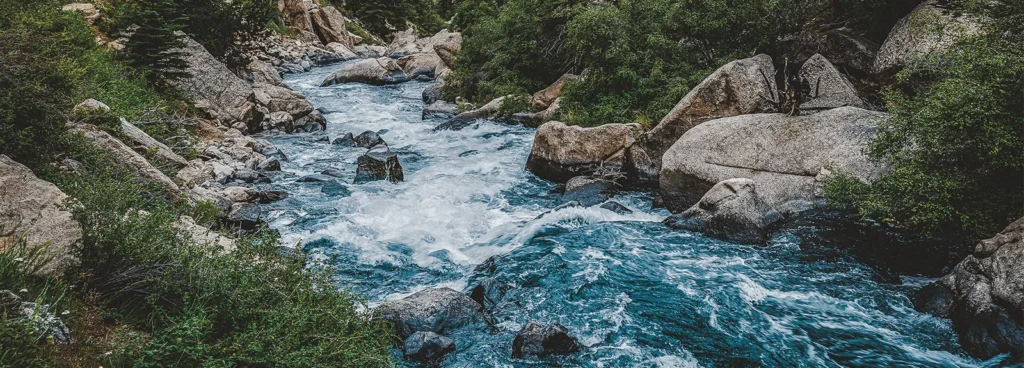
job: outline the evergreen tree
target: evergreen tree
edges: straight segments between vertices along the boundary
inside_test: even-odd
[[[136,28],[128,31],[132,33],[126,43],[127,56],[131,65],[137,69],[145,72],[151,83],[158,84],[187,76],[185,69],[187,65],[183,59],[180,49],[184,44],[179,32],[186,19],[180,15],[173,0],[141,0],[136,8],[138,13],[131,17]]]

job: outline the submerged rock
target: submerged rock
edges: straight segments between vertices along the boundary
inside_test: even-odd
[[[576,201],[582,206],[587,207],[599,204],[607,200],[612,187],[611,183],[602,179],[585,176],[579,176],[571,179],[566,183],[563,198],[563,202],[571,202]]]
[[[443,101],[436,101],[425,107],[422,112],[422,119],[425,120],[433,118],[450,118],[458,114],[459,109],[457,105]]]
[[[345,147],[352,147],[356,146],[354,137],[352,133],[347,133],[343,136],[338,138],[331,142],[333,145],[337,145]]]
[[[521,358],[533,356],[541,358],[552,355],[562,355],[574,353],[580,350],[581,346],[575,338],[569,335],[567,328],[555,322],[551,323],[546,326],[542,326],[539,322],[531,321],[522,329],[518,333],[513,341],[512,348],[512,356],[515,358]]]
[[[487,278],[482,281],[470,291],[470,297],[479,304],[482,305],[485,310],[490,310],[500,303],[509,288],[509,285],[498,281],[492,278]]]
[[[376,310],[381,317],[391,322],[395,327],[395,331],[399,338],[406,339],[415,332],[424,331],[442,334],[452,329],[468,324],[484,321],[482,306],[468,296],[449,288],[433,288],[420,291],[402,299],[389,301],[380,305]]]
[[[325,182],[321,188],[321,192],[329,196],[335,196],[346,197],[351,196],[351,192],[348,187],[336,180],[331,180],[326,182]]]
[[[527,163],[527,169],[539,177],[550,181],[563,182],[580,175],[588,175],[599,171],[602,167],[615,172],[621,166],[622,150],[633,143],[644,130],[639,124],[610,124],[589,128],[567,125],[561,122],[553,121],[544,124],[535,132],[535,139]]]
[[[404,341],[403,348],[405,359],[425,363],[431,363],[440,361],[449,353],[455,350],[456,346],[454,341],[447,337],[439,335],[433,332],[425,331],[419,331],[414,333]]]
[[[404,176],[403,169],[398,159],[397,153],[391,152],[370,152],[359,157],[357,161],[357,168],[355,180],[356,184],[379,180],[387,180],[393,182],[400,182],[404,180]]]
[[[785,218],[759,195],[755,181],[748,179],[738,178],[723,181],[717,184],[703,196],[697,204],[682,213],[671,216],[664,221],[671,228],[702,232],[712,236],[745,243],[764,243],[772,226]]]

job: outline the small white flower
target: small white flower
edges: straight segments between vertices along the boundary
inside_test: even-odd
[[[20,257],[14,259],[15,262],[23,262],[24,260],[24,258]]]
[[[61,312],[61,315],[67,315],[71,312],[68,310],[63,310],[65,311]]]
[[[24,289],[24,288],[18,291],[21,293],[27,293],[28,291],[28,289]]]

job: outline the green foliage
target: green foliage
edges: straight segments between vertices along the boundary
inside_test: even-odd
[[[18,234],[11,238],[5,240],[4,248],[0,249],[0,289],[16,293],[21,299],[49,305],[60,303],[66,289],[61,284],[50,278],[38,276],[39,272],[52,264],[54,255],[48,252],[49,243],[37,244],[30,244]],[[32,321],[21,318],[14,318],[0,295],[0,367],[55,367],[53,342],[41,337]],[[1,225],[0,233],[4,233]]]
[[[964,40],[944,54],[921,59],[899,74],[897,84],[884,95],[893,117],[882,124],[871,147],[871,156],[895,166],[892,172],[869,188],[861,188],[858,196],[836,196],[833,200],[856,207],[864,216],[889,220],[933,234],[941,234],[968,242],[989,236],[1024,213],[1024,105],[1024,56],[1018,51],[1024,48],[1021,38],[1000,27],[998,20],[987,36]]]
[[[355,35],[363,38],[363,43],[372,45],[381,43],[378,38],[368,32],[364,29],[358,24],[354,22],[347,22],[346,27],[348,31]]]
[[[5,313],[0,312],[0,368],[21,368],[52,367],[57,366],[52,353],[52,344],[39,340],[31,324],[11,321]]]
[[[187,63],[183,60],[180,48],[184,46],[184,42],[177,33],[183,29],[184,18],[179,14],[175,3],[171,0],[141,0],[133,3],[133,8],[138,13],[131,16],[133,24],[137,28],[132,32],[125,45],[128,58],[130,65],[136,69],[146,72],[148,78],[151,83],[160,84],[187,76],[185,70]]]
[[[408,24],[412,24],[418,32],[425,34],[433,34],[445,28],[446,20],[441,17],[438,7],[438,3],[434,0],[346,0],[345,7],[348,11],[362,22],[369,32],[386,37],[394,32],[406,29]]]

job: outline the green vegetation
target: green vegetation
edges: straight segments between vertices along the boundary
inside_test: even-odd
[[[0,153],[28,165],[39,177],[52,182],[76,201],[71,210],[85,233],[73,252],[80,262],[60,276],[36,276],[38,245],[8,243],[0,253],[0,290],[27,290],[19,297],[51,306],[51,310],[70,312],[60,317],[72,328],[75,343],[55,346],[27,324],[0,315],[0,367],[73,366],[142,367],[191,366],[390,366],[391,327],[362,311],[362,301],[331,286],[333,270],[308,263],[301,255],[280,255],[276,235],[268,230],[237,241],[237,250],[227,253],[211,245],[193,244],[172,225],[181,215],[190,215],[203,225],[219,228],[207,205],[192,206],[153,187],[141,186],[127,173],[65,128],[72,106],[87,97],[109,103],[114,113],[75,118],[99,124],[116,133],[115,116],[152,122],[141,126],[159,140],[182,131],[181,119],[189,119],[190,110],[170,92],[152,87],[142,73],[97,45],[80,15],[60,10],[62,2],[47,0],[27,4],[1,3],[0,11]],[[62,173],[51,164],[65,157],[79,161],[86,167],[80,174]],[[184,152],[192,149],[186,144],[172,145]],[[237,6],[255,2],[232,2]]]
[[[830,183],[828,193],[831,200],[858,209],[863,216],[887,220],[936,235],[948,236],[968,244],[999,231],[1008,223],[1024,214],[1024,68],[1024,39],[1020,38],[1021,23],[1007,20],[1021,18],[1024,8],[1019,5],[1007,5],[994,10],[995,22],[984,37],[965,39],[944,54],[923,58],[897,76],[897,83],[885,93],[885,100],[893,115],[881,128],[871,147],[872,157],[894,165],[892,172],[871,187],[848,178],[841,178]]]
[[[442,17],[437,0],[348,0],[344,2],[344,9],[351,15],[359,19],[370,33],[386,37],[397,31],[405,30],[411,26],[419,32],[425,34],[433,34],[446,27],[445,23],[447,20]],[[335,4],[341,7],[340,1]]]

